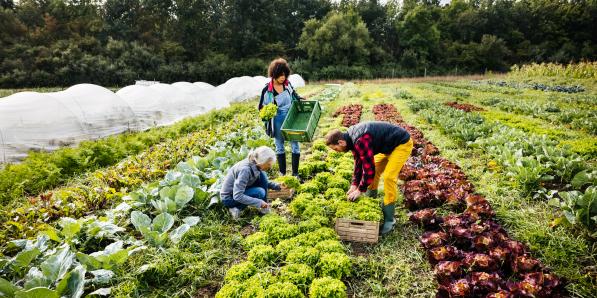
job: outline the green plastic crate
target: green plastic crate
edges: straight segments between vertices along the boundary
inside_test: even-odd
[[[289,111],[282,125],[282,133],[284,138],[288,141],[311,142],[315,133],[321,114],[321,108],[318,101],[293,101]]]

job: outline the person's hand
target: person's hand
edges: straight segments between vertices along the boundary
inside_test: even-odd
[[[348,196],[348,200],[350,201],[354,201],[360,197],[362,193],[361,192],[360,190],[356,189],[356,190],[349,194]]]
[[[272,190],[279,191],[283,188],[281,187],[286,187],[282,184],[276,184],[278,185],[274,185],[272,188]]]
[[[264,201],[262,202],[260,207],[263,209],[265,209],[269,208],[269,204],[266,202]]]
[[[348,190],[346,194],[349,195],[356,190],[357,190],[357,186],[353,185],[351,185],[349,190]]]

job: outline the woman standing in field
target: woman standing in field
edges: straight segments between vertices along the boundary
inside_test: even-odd
[[[293,101],[303,99],[296,92],[288,80],[290,73],[290,67],[285,59],[279,58],[271,62],[268,69],[268,75],[271,79],[262,90],[259,106],[259,111],[265,106],[272,103],[277,105],[277,113],[266,125],[266,130],[270,136],[274,138],[279,169],[282,175],[286,175],[286,166],[285,141],[281,131],[282,125],[287,115]],[[291,141],[292,165],[292,176],[298,176],[298,172],[300,156],[300,152],[299,143],[295,141]]]

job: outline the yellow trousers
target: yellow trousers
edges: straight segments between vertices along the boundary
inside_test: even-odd
[[[378,154],[374,156],[375,164],[375,174],[374,179],[368,189],[377,190],[382,173],[384,176],[384,205],[388,205],[396,202],[397,192],[397,185],[399,173],[409,157],[413,148],[413,142],[411,138],[407,143],[397,146],[389,155],[385,154]]]

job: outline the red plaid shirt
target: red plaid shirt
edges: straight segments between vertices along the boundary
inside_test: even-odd
[[[354,148],[352,151],[355,163],[352,184],[358,187],[359,191],[365,192],[370,184],[374,181],[375,170],[374,153],[370,145],[372,141],[372,138],[370,134],[363,134],[354,144]]]

